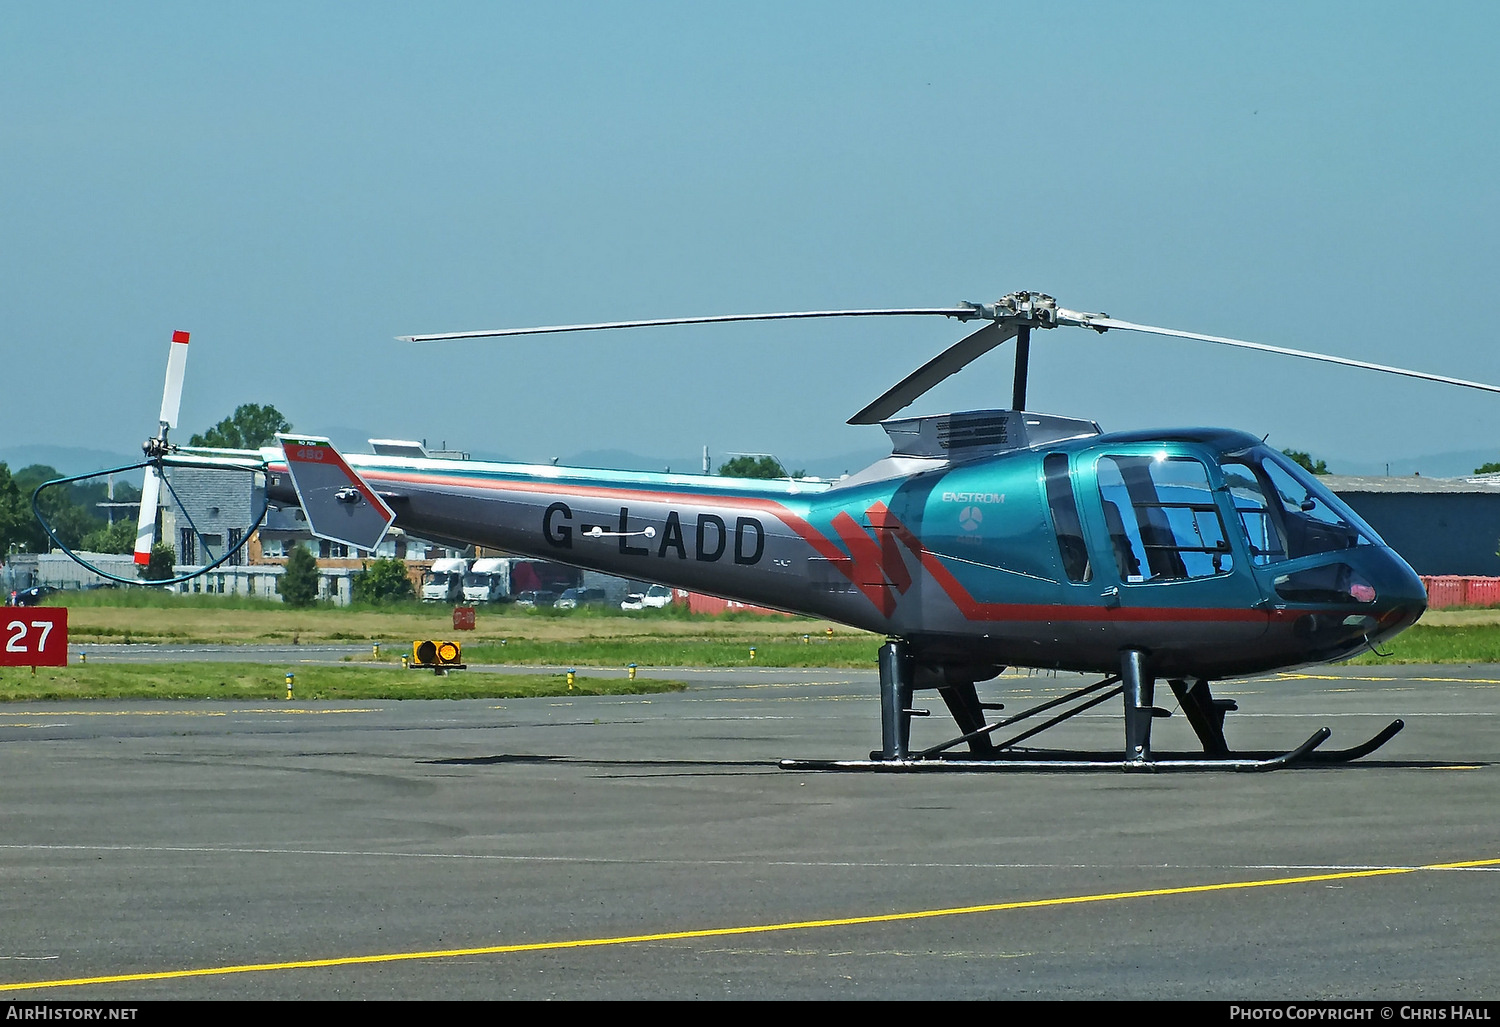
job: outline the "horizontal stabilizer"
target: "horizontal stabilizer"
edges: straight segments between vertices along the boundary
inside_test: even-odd
[[[298,499],[313,534],[319,538],[342,543],[361,549],[374,550],[395,518],[394,512],[346,462],[327,438],[278,434]]]

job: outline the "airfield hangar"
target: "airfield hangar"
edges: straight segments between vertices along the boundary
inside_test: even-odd
[[[1468,478],[1444,479],[1419,476],[1381,477],[1326,475],[1318,479],[1343,500],[1370,525],[1423,577],[1451,575],[1500,577],[1500,475],[1484,475]]]

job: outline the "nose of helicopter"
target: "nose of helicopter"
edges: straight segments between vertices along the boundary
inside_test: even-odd
[[[1376,629],[1370,634],[1371,642],[1391,637],[1414,624],[1427,609],[1428,599],[1424,584],[1414,570],[1393,550],[1381,547],[1368,564],[1376,594]]]

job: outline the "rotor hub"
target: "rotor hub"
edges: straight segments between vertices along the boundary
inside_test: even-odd
[[[1054,328],[1058,322],[1058,308],[1056,299],[1046,294],[1021,291],[1009,294],[992,304],[985,304],[962,301],[960,305],[974,313],[967,316],[959,315],[959,319],[964,321],[979,318],[993,321],[1010,323],[1023,327]]]

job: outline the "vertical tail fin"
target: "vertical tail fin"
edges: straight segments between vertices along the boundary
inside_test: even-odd
[[[395,519],[395,514],[362,477],[348,465],[327,438],[278,434],[297,496],[313,534],[317,537],[373,551]]]

